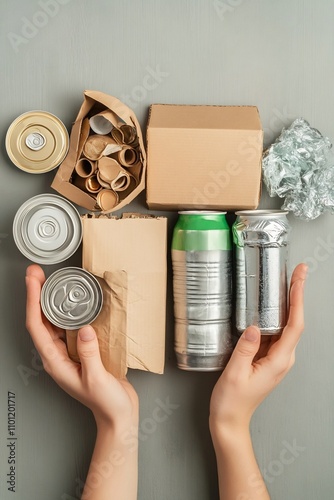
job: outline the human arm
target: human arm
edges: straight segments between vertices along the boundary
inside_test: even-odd
[[[82,500],[135,500],[137,496],[138,464],[138,429],[139,409],[138,398],[134,389],[126,379],[118,380],[105,370],[102,363],[95,331],[90,325],[79,330],[77,344],[77,348],[81,363],[76,363],[69,358],[65,342],[65,332],[50,324],[41,312],[40,301],[41,288],[45,278],[43,271],[38,265],[28,266],[26,275],[27,297],[26,324],[36,348],[40,354],[45,370],[64,391],[92,410],[97,426],[97,436],[94,450],[83,493]]]
[[[307,268],[303,263],[296,267],[291,278],[289,315],[287,324],[281,336],[269,336],[261,338],[258,328],[252,326],[247,329],[240,338],[233,352],[229,362],[218,381],[213,391],[210,404],[210,430],[216,454],[219,480],[220,500],[268,500],[270,497],[257,464],[254,454],[249,430],[250,420],[256,408],[284,377],[293,365],[295,360],[295,351],[304,327],[303,300],[304,283],[306,278]]]

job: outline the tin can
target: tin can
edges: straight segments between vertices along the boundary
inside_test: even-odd
[[[13,121],[8,130],[6,136],[6,149],[9,157],[14,164],[19,168],[27,172],[37,174],[47,172],[57,167],[64,159],[68,151],[69,145],[69,136],[66,128],[60,119],[50,113],[42,111],[32,111],[21,115]]]
[[[179,368],[186,370],[201,371],[213,371],[222,369],[232,349],[231,326],[231,303],[232,293],[231,270],[231,245],[230,230],[225,218],[225,212],[182,211],[174,230],[172,244],[173,282],[175,327],[175,349]]]
[[[29,199],[21,205],[15,216],[13,224],[13,235],[15,243],[23,255],[34,262],[41,264],[57,264],[67,259],[75,253],[81,243],[82,237],[82,224],[79,212],[76,209],[69,201],[57,195],[49,194],[42,194]]]
[[[287,264],[290,227],[286,216],[288,212],[272,210],[250,210],[236,212],[237,218],[232,228],[233,238],[236,248],[236,328],[240,334],[250,325],[257,325],[263,335],[281,334],[287,319]]]
[[[45,282],[42,288],[41,295],[41,304],[42,310],[46,318],[54,325],[60,328],[68,330],[75,330],[89,324],[94,321],[100,312],[102,307],[103,301],[102,289],[97,279],[90,273],[80,268],[74,267],[67,267],[55,271]]]

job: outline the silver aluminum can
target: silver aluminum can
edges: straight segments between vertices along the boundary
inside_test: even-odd
[[[32,261],[41,264],[57,264],[67,259],[75,253],[81,243],[82,237],[82,224],[79,212],[76,209],[69,201],[57,195],[49,194],[42,194],[29,199],[21,205],[15,216],[13,224],[13,235],[15,243],[23,255]]]
[[[231,251],[230,230],[225,218],[225,213],[219,212],[185,212],[179,212],[180,216],[174,230],[172,246],[173,281],[175,328],[175,350],[179,368],[194,371],[211,371],[220,370],[224,367],[232,349],[231,326],[231,298],[232,294],[231,285]]]
[[[55,271],[45,282],[42,288],[41,297],[41,304],[42,310],[46,318],[54,325],[60,328],[68,330],[75,330],[93,322],[101,311],[103,300],[102,289],[97,279],[90,273],[80,268],[74,267],[67,267]]]
[[[250,324],[258,326],[262,335],[280,334],[285,326],[287,319],[287,264],[290,226],[286,216],[288,212],[273,210],[251,210],[236,212],[237,218],[232,229],[234,243],[236,247],[236,329],[240,335]]]

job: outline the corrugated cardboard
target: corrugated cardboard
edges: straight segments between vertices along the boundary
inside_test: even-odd
[[[115,112],[125,123],[136,127],[141,151],[142,168],[140,175],[139,183],[131,193],[108,213],[122,208],[132,201],[145,187],[146,155],[140,125],[133,111],[116,98],[97,91],[84,91],[84,100],[71,131],[70,140],[69,151],[65,159],[59,168],[51,186],[54,189],[64,196],[78,205],[92,211],[100,210],[96,205],[96,201],[94,198],[71,183],[71,178],[77,161],[83,146],[81,139],[85,133],[82,127],[84,118],[89,117],[105,109],[109,109]]]
[[[221,210],[254,209],[258,206],[261,190],[261,164],[263,145],[263,133],[257,108],[253,106],[212,106],[170,105],[156,104],[151,106],[147,134],[147,203],[150,209],[216,209]]]
[[[123,214],[123,219],[83,215],[83,267],[98,278],[103,289],[104,303],[102,311],[93,324],[97,332],[103,362],[107,370],[117,377],[125,377],[128,367],[159,373],[164,372],[166,297],[167,263],[167,218],[136,214]],[[69,354],[73,359],[77,359],[76,344],[76,334],[68,331],[67,338]]]

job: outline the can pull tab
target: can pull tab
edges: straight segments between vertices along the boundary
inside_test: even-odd
[[[56,293],[55,300],[55,304],[64,314],[68,315],[77,316],[81,314],[83,310],[86,310],[89,297],[86,289],[80,285],[77,284],[70,287],[69,290],[64,289],[60,290]]]
[[[27,136],[25,141],[28,148],[35,151],[41,150],[45,145],[46,144],[46,140],[44,136],[39,132],[36,132],[32,133]]]

